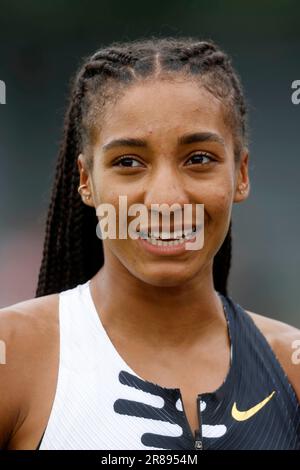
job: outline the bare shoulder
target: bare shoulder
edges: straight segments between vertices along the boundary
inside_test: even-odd
[[[289,379],[297,395],[297,396],[300,403],[300,329],[280,321],[269,318],[269,317],[254,313],[246,310],[265,337],[278,359]]]
[[[54,294],[23,301],[0,309],[0,394],[1,398],[0,405],[0,449],[10,441],[26,419],[35,390],[35,385],[38,381],[48,359],[57,344],[56,340],[59,336],[58,303],[58,294]]]

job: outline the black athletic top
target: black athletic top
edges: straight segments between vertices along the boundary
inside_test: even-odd
[[[232,360],[229,372],[222,386],[213,393],[201,394],[201,398],[206,404],[205,410],[200,412],[202,428],[206,425],[222,425],[226,427],[226,432],[218,438],[207,438],[202,431],[202,444],[204,449],[300,449],[300,406],[294,391],[284,371],[269,344],[252,319],[241,306],[233,301],[230,296],[221,296],[225,305],[232,347]]]

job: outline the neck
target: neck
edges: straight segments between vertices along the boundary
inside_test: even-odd
[[[136,278],[125,268],[120,271],[106,265],[91,279],[91,291],[97,309],[101,314],[101,320],[108,331],[113,331],[125,337],[133,337],[147,343],[154,347],[163,346],[186,346],[191,345],[201,337],[209,337],[212,331],[216,332],[226,329],[226,320],[224,316],[222,302],[213,286],[212,263],[203,268],[193,279],[181,285],[173,287],[159,287],[148,284]]]

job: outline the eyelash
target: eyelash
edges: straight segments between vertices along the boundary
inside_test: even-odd
[[[208,162],[211,163],[214,161],[215,161],[210,154],[208,154],[205,152],[199,152],[190,156],[190,157],[188,160],[188,161],[192,159],[193,157],[198,156],[209,158],[212,161]],[[138,162],[138,160],[133,157],[127,156],[122,156],[112,165],[115,166],[119,166],[119,162],[120,163],[125,160],[130,160]],[[137,168],[137,166],[121,166],[119,167],[126,168]]]

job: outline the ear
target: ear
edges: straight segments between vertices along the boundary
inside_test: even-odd
[[[81,186],[81,188],[79,192],[81,196],[83,203],[91,207],[94,207],[92,191],[90,180],[90,174],[87,169],[86,160],[84,155],[80,153],[77,159],[77,164],[80,178],[79,187]]]
[[[250,192],[249,169],[248,165],[249,159],[249,154],[248,149],[244,149],[241,155],[240,160],[237,164],[235,182],[235,189],[233,201],[237,203],[243,201],[248,198]]]

